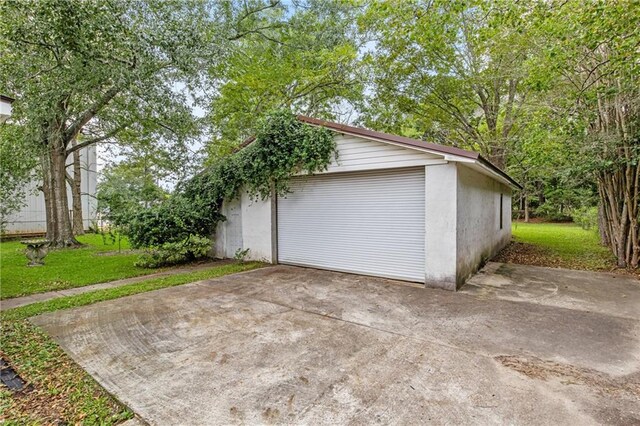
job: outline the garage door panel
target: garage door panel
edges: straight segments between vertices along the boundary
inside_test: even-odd
[[[333,174],[294,178],[290,184],[292,193],[278,199],[278,260],[282,263],[301,265],[424,282],[424,168],[353,173]]]

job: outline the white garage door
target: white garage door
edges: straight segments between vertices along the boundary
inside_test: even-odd
[[[326,269],[423,282],[425,278],[425,168],[387,170],[383,171],[331,174],[293,178],[290,183],[292,192],[285,197],[279,197],[277,202],[278,252],[278,262],[286,264],[309,266]]]

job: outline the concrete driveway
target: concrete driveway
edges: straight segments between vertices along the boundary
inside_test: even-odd
[[[640,423],[640,286],[637,280],[610,275],[491,263],[459,293],[411,287],[389,280],[285,266],[277,266],[39,316],[33,319],[106,388],[148,422],[157,425],[258,423],[319,424],[411,424],[420,423],[487,424],[492,423],[550,424]]]

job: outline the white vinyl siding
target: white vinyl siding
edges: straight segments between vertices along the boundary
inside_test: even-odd
[[[278,262],[299,265],[421,282],[425,281],[425,171],[422,167],[368,172],[356,172],[297,177],[290,181],[291,194],[278,198],[277,207]]]
[[[435,161],[441,161],[441,156],[438,156],[413,149],[409,149],[391,144],[374,141],[355,136],[339,134],[335,136],[338,155],[329,166],[326,172],[339,172],[380,169],[385,169],[403,167],[422,166],[433,163]]]
[[[46,216],[43,192],[37,189],[41,184],[41,180],[35,179],[28,184],[25,193],[24,204],[21,209],[6,217],[7,223],[5,230],[7,234],[37,233],[46,231]],[[82,207],[84,228],[89,229],[97,219],[96,206],[97,202],[95,197],[97,181],[96,146],[90,146],[80,150]],[[67,184],[67,194],[69,210],[72,210],[72,196],[71,187]],[[73,156],[67,157],[68,172],[73,175]]]

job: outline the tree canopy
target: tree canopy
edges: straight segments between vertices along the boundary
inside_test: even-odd
[[[256,129],[257,119],[276,109],[286,107],[306,115],[336,119],[341,107],[352,106],[362,98],[362,80],[357,72],[359,38],[355,21],[359,9],[343,1],[314,1],[307,3],[295,2],[287,8],[276,9],[266,16],[261,25],[270,29],[246,37],[232,51],[224,66],[225,81],[213,98],[208,119],[212,126],[213,136],[208,150],[214,158],[227,153],[246,138],[252,136]],[[220,69],[212,69],[213,74],[218,73]]]
[[[262,158],[254,148],[246,149],[260,165],[250,168],[235,151],[244,138],[262,131],[273,109],[338,120],[438,143],[476,150],[521,181],[524,188],[515,198],[515,212],[527,221],[532,214],[560,220],[585,209],[596,210],[603,243],[608,244],[622,266],[638,267],[640,260],[639,226],[640,88],[640,10],[635,0],[605,1],[418,0],[412,1],[371,0],[366,2],[249,0],[204,1],[124,0],[10,0],[0,3],[0,87],[15,98],[13,125],[2,127],[2,152],[24,140],[15,162],[4,162],[2,199],[18,199],[20,184],[38,164],[47,208],[49,237],[61,246],[75,243],[68,218],[64,169],[67,155],[94,143],[117,143],[125,160],[106,174],[116,189],[126,175],[137,181],[127,191],[158,185],[160,176],[150,177],[141,164],[152,164],[158,174],[168,172],[179,184],[166,203],[152,203],[139,214],[160,221],[159,211],[167,208],[168,226],[183,229],[182,240],[195,229],[174,219],[204,202],[200,193],[208,195],[216,213],[222,196],[234,195],[242,182],[262,194],[273,185],[284,185],[292,167],[278,153]],[[140,233],[133,239],[152,246],[163,239]],[[220,219],[215,213],[196,233],[201,235]],[[165,232],[160,224],[144,232]],[[257,145],[278,149],[275,143]],[[281,111],[280,121],[289,123]]]
[[[253,24],[259,16],[276,4],[257,1],[237,3],[232,1],[208,2],[194,0],[180,1],[148,0],[142,1],[62,0],[15,1],[0,2],[0,86],[18,99],[14,106],[13,120],[23,126],[24,138],[32,145],[42,147],[43,191],[47,208],[47,237],[57,246],[76,245],[67,209],[65,160],[73,152],[95,143],[117,141],[116,137],[124,130],[144,135],[152,134],[179,143],[200,130],[191,108],[201,92],[208,90],[217,79],[205,78],[207,69],[214,69],[228,57],[231,43],[256,30]]]

